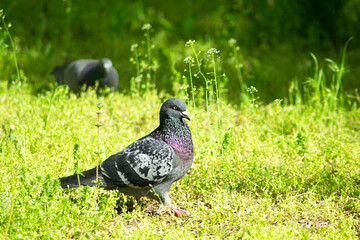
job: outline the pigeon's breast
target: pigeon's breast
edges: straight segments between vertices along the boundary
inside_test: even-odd
[[[156,139],[160,139],[165,142],[174,149],[175,153],[179,158],[181,163],[180,163],[183,173],[189,170],[192,164],[194,156],[194,149],[191,132],[188,126],[185,121],[178,121],[178,119],[172,118],[168,118],[163,120],[163,121],[159,128],[154,131],[151,135]]]

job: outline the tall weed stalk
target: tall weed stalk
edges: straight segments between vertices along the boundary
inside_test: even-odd
[[[215,88],[216,101],[217,111],[217,118],[218,140],[221,141],[222,134],[221,131],[221,122],[222,124],[221,118],[220,99],[220,94],[218,80],[217,74],[216,63],[215,59],[219,52],[217,49],[213,48],[212,48],[208,50],[208,54],[211,58],[212,63],[213,67],[213,74],[214,78],[213,80]]]
[[[158,61],[153,57],[152,50],[151,34],[150,34],[152,27],[149,23],[143,25],[142,30],[145,31],[144,38],[145,36],[145,50],[140,48],[139,44],[136,43],[131,46],[130,50],[134,55],[130,58],[130,62],[136,66],[136,76],[131,78],[131,88],[130,90],[132,94],[139,94],[151,90],[155,89],[156,82],[155,77],[156,71],[158,67]]]
[[[195,60],[193,57],[187,57],[183,60],[188,64],[188,68],[187,71],[189,72],[190,86],[191,95],[192,103],[194,109],[196,108],[195,97],[195,87],[193,83],[193,78],[192,67],[194,66]]]
[[[101,150],[101,144],[100,129],[103,125],[100,120],[100,115],[104,112],[101,110],[103,107],[103,105],[100,101],[97,105],[98,110],[96,111],[97,117],[97,122],[94,124],[97,129],[97,149],[96,154],[98,155],[99,163],[103,160],[104,156],[102,156],[100,155],[102,154],[104,155],[104,151]],[[96,183],[98,186],[99,182],[98,175],[99,171],[98,166],[100,165],[98,164],[97,163],[96,170]]]
[[[7,222],[5,226],[5,230],[4,235],[8,235],[10,228],[11,223],[13,220],[14,209],[15,203],[16,179],[18,175],[15,171],[16,167],[16,163],[12,160],[15,158],[11,156],[12,161],[9,165],[11,170],[12,176],[11,180],[13,184],[11,184],[10,193],[10,209],[8,218]],[[11,27],[11,23],[7,24],[5,20],[5,15],[2,8],[1,10],[0,8],[0,18],[5,31],[5,32],[9,38],[9,39],[11,46],[13,55],[13,59],[16,70],[16,77],[17,75],[15,82],[20,84],[21,80],[21,75],[22,75],[19,69],[17,57],[16,52],[16,47],[13,39],[10,33],[9,28]],[[16,150],[18,154],[21,159],[21,162],[25,163],[27,161],[26,160],[23,155],[23,146],[24,145],[20,144],[20,141],[16,135],[13,141]],[[11,132],[16,129],[14,125],[10,125],[9,132],[9,138],[11,139],[12,137]],[[2,30],[1,26],[0,30]]]
[[[228,42],[231,49],[231,57],[230,59],[232,62],[236,72],[240,90],[240,101],[247,102],[249,101],[249,96],[247,93],[247,86],[245,82],[244,81],[244,70],[245,62],[243,57],[241,53],[240,52],[240,47],[236,45],[237,41],[233,38],[230,38]]]
[[[141,72],[140,63],[139,47],[137,43],[136,43],[131,46],[130,50],[133,54],[133,57],[130,58],[130,62],[135,65],[136,69],[136,76],[131,78],[131,89],[130,89],[132,94],[139,94],[140,92],[141,86],[140,86],[143,76]]]
[[[9,28],[11,27],[11,23],[7,24],[5,21],[5,15],[2,8],[1,10],[0,8],[0,18],[3,25],[5,31],[9,38],[10,43],[12,50],[14,61],[15,66],[17,75],[16,82],[19,82],[21,79],[21,74],[19,69],[17,57],[16,52],[16,47],[13,39],[10,33]],[[1,27],[0,29],[1,31]]]
[[[203,79],[205,83],[205,97],[206,111],[209,111],[209,81],[207,77],[205,75],[202,70],[202,65],[199,57],[199,53],[195,50],[195,40],[190,40],[186,42],[185,46],[186,46],[190,47],[193,53],[195,60],[197,68],[197,72],[193,75],[196,76],[200,75]]]
[[[152,64],[151,51],[151,42],[150,33],[151,25],[149,24],[144,24],[142,28],[145,32],[146,41],[147,57],[147,65],[146,82],[146,90],[148,90],[151,84],[152,86],[153,82],[152,84],[151,68]]]

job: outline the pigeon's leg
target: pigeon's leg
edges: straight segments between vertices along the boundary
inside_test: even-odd
[[[168,193],[169,192],[157,192],[156,190],[152,189],[149,193],[147,197],[151,198],[158,201],[163,204],[166,205],[171,205],[171,199]]]
[[[164,182],[160,184],[151,189],[151,190],[148,195],[148,197],[156,200],[165,205],[171,205],[171,199],[168,193],[169,190],[171,186],[172,182]]]
[[[186,210],[172,205],[171,203],[171,199],[168,193],[169,190],[172,184],[172,180],[170,183],[170,181],[168,182],[164,182],[158,185],[151,190],[148,196],[159,201],[163,204],[166,205],[165,207],[169,208],[168,213],[172,213],[176,216],[190,216],[190,212]]]

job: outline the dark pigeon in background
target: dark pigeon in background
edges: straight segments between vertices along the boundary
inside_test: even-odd
[[[70,62],[62,66],[56,66],[51,73],[54,75],[56,81],[60,84],[64,84],[68,85],[71,91],[75,92],[79,92],[81,88],[84,83],[87,87],[91,86],[95,86],[95,82],[98,81],[100,88],[107,86],[114,90],[116,90],[118,86],[118,74],[116,70],[112,65],[111,59],[104,58],[100,60],[87,60],[83,59]]]
[[[185,120],[190,118],[186,110],[186,104],[181,100],[176,98],[172,98],[164,102],[160,110],[160,124],[154,131],[147,135],[132,143],[121,151],[113,155],[108,158],[98,166],[98,186],[107,189],[117,189],[125,194],[134,196],[138,199],[141,197],[146,197],[157,200],[164,204],[170,204],[171,200],[168,194],[169,189],[173,183],[183,177],[188,171],[192,164],[194,156],[194,150],[191,132]],[[79,174],[80,181],[80,185],[96,186],[96,167]],[[70,188],[79,187],[77,174],[66,177],[60,178],[61,188]]]

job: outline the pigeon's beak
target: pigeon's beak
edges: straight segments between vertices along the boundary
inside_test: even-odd
[[[182,114],[183,118],[185,118],[189,120],[190,122],[190,118],[187,112],[188,111],[183,111]]]

